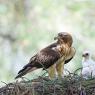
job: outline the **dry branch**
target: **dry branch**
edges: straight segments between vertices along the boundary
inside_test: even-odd
[[[29,81],[25,81],[25,80],[18,82],[10,83],[5,85],[4,87],[0,88],[0,95],[95,95],[94,92],[95,94],[95,78],[91,79],[88,79],[86,80],[80,77],[73,76],[71,77],[72,76],[69,76],[65,77],[61,79],[55,78],[57,79],[51,80],[46,77],[40,77],[36,79]]]

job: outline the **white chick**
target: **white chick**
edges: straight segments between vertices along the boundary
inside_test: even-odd
[[[95,76],[95,62],[91,59],[90,52],[89,51],[85,51],[84,53],[83,51],[82,58],[83,56],[82,63],[83,69],[82,70],[82,74],[84,78],[93,77]]]

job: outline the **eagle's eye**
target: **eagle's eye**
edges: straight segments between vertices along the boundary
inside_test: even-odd
[[[63,36],[62,33],[60,33],[57,35],[62,37]]]

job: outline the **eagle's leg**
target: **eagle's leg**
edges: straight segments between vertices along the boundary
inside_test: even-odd
[[[58,77],[62,78],[63,74],[64,64],[64,62],[63,62],[59,64],[56,64],[56,69],[58,76]]]
[[[56,77],[56,73],[55,64],[51,66],[48,70],[49,78],[52,79]]]

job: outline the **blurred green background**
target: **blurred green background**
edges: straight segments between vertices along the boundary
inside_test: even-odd
[[[65,31],[70,33],[73,35],[73,39],[74,39],[73,45],[76,49],[76,54],[73,60],[66,66],[69,71],[73,72],[73,71],[81,66],[82,54],[83,51],[87,49],[87,50],[91,50],[93,59],[95,59],[95,0],[0,0],[0,81],[7,82],[9,82],[14,81],[14,77],[16,76],[18,71],[27,63],[31,57],[32,56],[37,52],[54,41],[53,39],[57,34],[59,32]],[[38,70],[37,72],[33,72],[36,74],[29,74],[30,79],[40,74]]]

